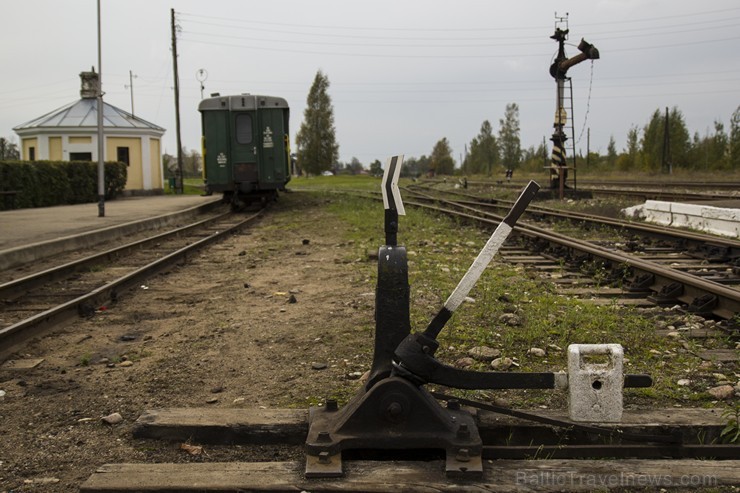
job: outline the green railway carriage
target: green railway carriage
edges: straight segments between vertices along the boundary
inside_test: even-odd
[[[230,201],[234,207],[239,207],[257,198],[275,196],[278,190],[283,190],[290,178],[289,119],[289,107],[286,99],[269,96],[243,94],[231,96],[216,96],[202,100],[198,107],[202,118],[203,173],[207,193],[224,193],[224,201]]]

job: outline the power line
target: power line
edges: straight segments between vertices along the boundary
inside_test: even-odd
[[[182,31],[187,34],[220,38],[268,42],[273,43],[294,43],[318,45],[338,46],[389,47],[410,47],[431,49],[448,48],[493,47],[504,47],[528,45],[544,45],[547,43],[540,41],[536,41],[525,43],[515,40],[504,42],[481,44],[463,44],[449,45],[429,44],[429,42],[447,42],[451,40],[447,39],[433,38],[389,38],[406,41],[425,41],[425,44],[400,44],[378,43],[374,41],[382,38],[365,38],[374,40],[372,44],[366,43],[356,43],[320,41],[307,41],[303,40],[299,41],[287,39],[273,39],[267,40],[263,37],[255,37],[226,35],[193,31]],[[473,41],[472,39],[456,40],[459,41]],[[343,38],[345,36],[333,36]]]
[[[373,40],[372,46],[365,43],[355,43],[343,41],[314,41],[286,39],[271,39],[267,40],[263,37],[253,36],[243,36],[186,30],[181,32],[195,36],[266,42],[288,44],[295,43],[325,46],[354,46],[391,47],[396,48],[400,47],[430,49],[449,48],[507,48],[511,46],[538,46],[548,44],[539,36],[499,38],[464,38],[460,39],[440,38],[382,38],[334,35],[333,38],[367,39]],[[715,32],[719,29],[740,27],[737,22],[730,25],[722,26],[713,25],[708,27],[664,32],[660,33],[652,32],[640,34],[629,34],[625,35],[623,30],[619,36],[604,36],[603,32],[598,34],[600,41],[622,39],[647,38],[658,36],[666,36],[676,34],[684,36],[688,33],[710,31]],[[449,44],[450,41],[467,43],[471,41],[478,41],[473,44]],[[388,40],[397,40],[404,41],[404,44],[394,43],[387,43]],[[522,42],[521,39],[532,39],[532,42]],[[424,42],[424,44],[409,44],[409,42]],[[379,44],[378,39],[384,41]]]
[[[410,58],[419,59],[485,59],[535,57],[540,58],[550,56],[550,53],[501,54],[475,55],[466,54],[436,55],[409,54],[407,55],[394,53],[390,54],[359,53],[353,52],[344,53],[336,52],[328,52],[281,48],[216,42],[185,38],[181,40],[191,43],[227,47],[286,53],[308,54],[326,56],[372,57],[400,59]],[[698,44],[707,44],[738,40],[740,36],[733,36],[724,38],[705,40],[694,40],[682,43],[675,43],[659,45],[642,45],[632,48],[618,48],[608,50],[612,52],[625,52],[650,50],[683,46],[694,46]]]
[[[531,54],[521,54],[517,55],[507,54],[479,55],[458,54],[452,55],[422,55],[416,54],[412,55],[390,54],[354,53],[325,52],[294,49],[288,49],[247,45],[195,40],[183,37],[182,41],[196,44],[200,44],[247,49],[286,53],[295,53],[302,54],[359,57],[373,57],[402,59],[406,58],[443,59],[485,59],[531,57],[546,57],[550,54],[535,53]]]
[[[420,28],[415,26],[411,27],[381,27],[322,25],[298,24],[267,21],[258,21],[251,19],[244,19],[228,18],[180,12],[178,14],[184,17],[218,20],[239,23],[303,28],[308,29],[345,29],[357,31],[374,31],[435,32],[478,32],[532,30],[548,30],[552,26],[501,26],[482,28]],[[663,21],[667,19],[686,18],[694,19],[698,16],[721,14],[740,11],[740,7],[721,9],[710,11],[701,11],[692,13],[668,15],[656,17],[618,21],[584,23],[580,25],[585,27],[590,26],[608,25],[641,22]]]
[[[639,36],[607,36],[611,34],[638,33],[645,32],[645,37],[668,34],[656,32],[656,30],[682,28],[694,26],[701,24],[711,24],[707,27],[690,29],[682,29],[673,33],[679,34],[687,32],[693,32],[738,27],[736,22],[740,17],[734,17],[700,21],[695,20],[689,23],[670,24],[661,26],[649,26],[630,29],[623,29],[608,31],[600,30],[592,33],[584,32],[584,36],[594,36],[600,39],[619,39]],[[436,42],[440,40],[440,36],[436,35],[432,37],[406,36],[389,36],[385,34],[379,34],[374,36],[353,34],[337,34],[335,26],[331,32],[316,33],[274,29],[249,27],[249,31],[272,33],[280,35],[287,34],[312,37],[351,39],[365,39],[375,41],[381,40],[383,41],[392,40]],[[474,37],[445,37],[441,39],[445,41],[499,41],[538,40],[542,37],[541,32],[542,28],[523,28],[528,31],[533,31],[532,35],[520,36],[505,34],[498,36]],[[229,29],[244,30],[244,26],[192,20],[188,23]],[[383,32],[384,28],[379,28],[375,30]],[[403,29],[405,33],[414,30]],[[464,29],[466,33],[472,29]],[[733,22],[732,24],[724,25],[728,22]],[[495,29],[497,33],[502,29]],[[243,21],[248,23],[254,21]],[[229,22],[239,22],[233,20]]]

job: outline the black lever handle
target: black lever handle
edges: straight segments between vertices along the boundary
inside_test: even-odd
[[[434,358],[434,354],[438,348],[438,342],[422,333],[410,334],[397,348],[395,354],[394,372],[398,375],[406,378],[419,385],[433,383],[455,388],[464,389],[556,389],[556,374],[551,372],[532,373],[500,372],[480,372],[463,370],[446,365]],[[624,375],[624,388],[647,387],[652,386],[652,378],[648,375]]]

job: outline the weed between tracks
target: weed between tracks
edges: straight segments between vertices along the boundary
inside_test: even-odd
[[[513,361],[510,371],[565,371],[567,367],[567,346],[574,343],[620,343],[625,350],[625,373],[651,373],[655,382],[653,388],[625,390],[625,405],[681,406],[712,406],[712,397],[704,390],[712,386],[712,372],[725,371],[732,380],[734,365],[720,370],[705,363],[695,354],[709,344],[722,345],[722,341],[703,341],[701,346],[696,341],[660,336],[656,328],[676,315],[661,309],[626,308],[616,304],[600,306],[558,294],[550,281],[522,266],[505,263],[498,256],[489,266],[470,294],[470,299],[460,307],[441,334],[437,358],[448,364],[457,365],[472,347],[485,345],[498,350]],[[491,234],[453,221],[409,208],[406,216],[400,217],[398,239],[408,250],[411,293],[411,330],[423,330],[445,301]],[[329,200],[329,210],[351,224],[351,235],[345,255],[349,258],[365,258],[384,242],[382,205],[377,201],[334,195]],[[478,398],[500,398],[517,407],[566,408],[566,394],[560,391],[513,390],[493,393],[460,392]],[[365,275],[374,288],[375,263],[367,263]],[[476,362],[467,369],[481,371],[492,370],[487,362]],[[690,378],[701,385],[679,386],[677,381]],[[531,348],[540,348],[546,351],[545,357],[528,354]]]

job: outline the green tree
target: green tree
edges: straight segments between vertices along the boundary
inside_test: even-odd
[[[623,154],[618,157],[617,164],[618,169],[625,171],[635,170],[639,168],[641,164],[640,153],[640,143],[639,130],[637,126],[633,125],[628,132],[627,137],[627,146]]]
[[[470,146],[470,152],[466,158],[463,168],[466,174],[484,174],[491,175],[495,165],[499,163],[499,152],[498,143],[493,131],[491,124],[487,119],[482,124],[478,135],[472,139]]]
[[[615,168],[617,162],[618,154],[616,148],[616,143],[614,139],[613,134],[610,138],[607,148],[607,164],[610,170]]]
[[[513,169],[519,166],[522,158],[520,136],[519,109],[517,103],[511,103],[506,106],[504,118],[499,120],[500,124],[499,135],[499,144],[502,164],[507,168]]]
[[[689,152],[691,147],[689,133],[682,114],[675,106],[668,115],[668,146],[665,151],[667,154],[664,158],[665,139],[665,114],[658,109],[654,111],[648,123],[644,128],[641,143],[641,156],[644,164],[648,171],[661,171],[664,159],[668,166],[689,168],[690,162]]]
[[[437,142],[434,147],[430,159],[430,167],[434,170],[437,175],[452,175],[454,172],[454,160],[452,157],[452,152],[448,141],[445,136]]]
[[[382,163],[378,160],[377,159],[371,163],[369,171],[372,176],[378,177],[383,175],[384,171],[382,167]]]
[[[740,105],[733,113],[730,122],[729,149],[729,161],[731,169],[736,170],[740,170]]]
[[[724,125],[718,121],[714,121],[714,134],[707,134],[704,138],[700,137],[699,132],[695,133],[690,152],[690,161],[693,167],[704,170],[715,169],[727,169],[730,167],[729,138],[724,129]]]
[[[364,168],[362,164],[357,157],[353,157],[350,162],[347,166],[347,168],[350,174],[355,175],[360,173]]]
[[[8,140],[3,137],[0,137],[0,161],[5,160],[9,161],[16,160],[20,160],[20,153],[18,149],[17,144]]]
[[[729,167],[729,137],[725,131],[724,126],[720,121],[714,121],[714,134],[711,136],[709,144],[709,152],[710,158],[715,163],[715,167],[722,169]]]
[[[336,141],[333,108],[330,97],[328,93],[329,83],[328,77],[319,70],[316,75],[307,98],[307,103],[304,113],[304,118],[296,137],[298,165],[307,173],[317,175],[332,168],[339,155],[339,146]]]
[[[419,158],[410,157],[405,159],[401,169],[400,175],[403,177],[409,177],[416,178],[425,174],[430,170],[430,158],[425,155],[423,155]]]
[[[202,158],[200,153],[194,149],[188,151],[184,145],[182,149],[183,161],[183,174],[187,177],[197,177],[202,175]]]
[[[640,144],[641,150],[641,154],[648,170],[653,172],[660,171],[664,158],[668,163],[670,160],[670,156],[663,156],[665,132],[665,120],[660,109],[656,109],[653,113],[650,120],[643,130],[643,136]]]

